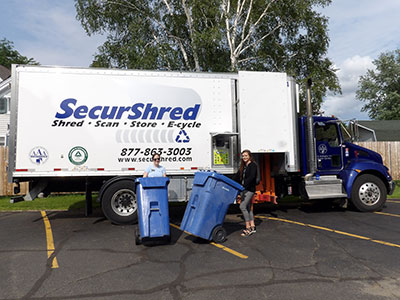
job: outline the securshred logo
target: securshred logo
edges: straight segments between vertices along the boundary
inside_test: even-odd
[[[200,110],[201,104],[195,104],[192,106],[187,107],[175,106],[177,107],[169,106],[168,107],[155,105],[152,103],[136,103],[131,106],[104,106],[98,105],[94,106],[78,105],[78,100],[71,98],[61,101],[59,109],[55,115],[55,118],[62,119],[66,119],[72,117],[76,119],[84,119],[88,118],[94,120],[98,119],[105,120],[118,120],[122,119],[137,120],[161,120],[165,119],[174,120],[196,120]]]

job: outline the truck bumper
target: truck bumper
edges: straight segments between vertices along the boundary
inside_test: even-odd
[[[388,195],[392,195],[395,189],[395,183],[393,180],[389,182],[389,186]]]

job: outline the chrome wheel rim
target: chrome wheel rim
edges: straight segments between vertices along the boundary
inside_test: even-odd
[[[131,189],[123,189],[118,191],[112,196],[111,202],[111,206],[114,212],[119,215],[122,216],[127,216],[131,215],[136,212],[137,208],[137,203],[136,196]]]
[[[361,186],[359,190],[359,198],[362,203],[368,206],[370,206],[374,205],[379,202],[379,201],[381,197],[381,193],[379,188],[375,183],[369,182],[367,182],[362,185]]]

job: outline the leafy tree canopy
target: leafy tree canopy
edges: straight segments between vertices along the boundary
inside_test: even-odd
[[[314,110],[318,113],[324,95],[329,91],[340,92],[339,83],[332,63],[326,56],[329,43],[327,32],[327,19],[313,9],[318,6],[323,7],[330,4],[331,0],[148,0],[75,0],[78,18],[88,34],[101,33],[109,34],[107,40],[99,49],[92,64],[96,67],[111,67],[135,69],[151,69],[220,72],[243,70],[286,72],[302,84],[308,76],[313,78]]]
[[[12,64],[39,64],[32,58],[28,58],[24,56],[23,56],[16,50],[15,50],[12,42],[4,38],[0,40],[0,65],[2,65],[7,68],[10,69]]]
[[[361,110],[368,112],[369,118],[380,120],[387,120],[400,119],[400,49],[390,52],[382,53],[373,63],[375,66],[375,70],[368,69],[366,75],[360,77],[358,87],[356,94],[357,99],[366,103]]]

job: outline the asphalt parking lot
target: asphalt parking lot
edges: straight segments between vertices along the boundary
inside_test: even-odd
[[[172,244],[161,246],[135,246],[134,226],[115,226],[105,219],[99,210],[89,217],[84,217],[82,211],[46,212],[0,213],[0,299],[325,299],[400,299],[400,200],[389,200],[381,213],[359,213],[354,211],[315,205],[289,206],[256,206],[257,224],[257,233],[245,238],[240,236],[243,222],[237,209],[231,209],[225,219],[228,238],[223,245],[205,242],[176,229],[183,215],[184,207],[170,207]]]

